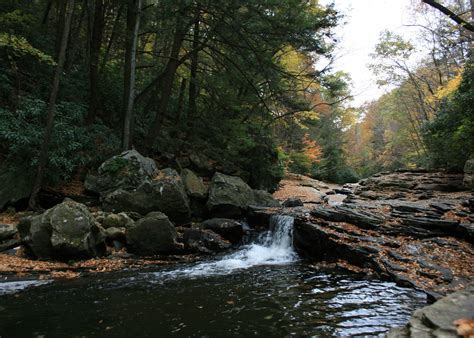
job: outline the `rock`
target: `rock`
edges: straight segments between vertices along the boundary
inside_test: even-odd
[[[15,236],[18,232],[17,227],[12,225],[6,224],[0,224],[0,241],[2,240],[11,238]]]
[[[367,229],[374,229],[384,222],[385,218],[380,215],[366,211],[348,207],[341,206],[337,206],[333,208],[329,208],[319,207],[315,208],[311,211],[311,215],[330,221],[335,222],[345,222],[350,223],[362,228]]]
[[[452,206],[449,205],[441,202],[432,202],[434,203],[430,203],[430,206],[435,209],[441,212],[442,213],[448,212],[448,211],[452,210]]]
[[[59,258],[87,258],[99,256],[105,254],[105,237],[101,230],[96,224],[94,219],[88,210],[83,204],[77,203],[71,200],[68,200],[51,209],[50,221],[52,232],[51,239],[51,243],[54,255]]]
[[[143,218],[137,221],[134,225],[129,228],[126,234],[126,239],[129,251],[141,255],[152,255],[172,252],[178,249],[177,237],[177,233],[175,228],[166,215],[160,212],[151,212]]]
[[[49,259],[53,258],[53,251],[51,243],[51,237],[52,231],[50,221],[51,208],[40,215],[34,216],[29,216],[21,219],[18,228],[22,241],[25,245],[28,253],[36,258],[45,259]]]
[[[133,226],[134,222],[126,213],[122,212],[121,213],[115,214],[111,213],[104,216],[104,217],[100,223],[105,229],[113,227],[114,228],[128,228],[132,226]]]
[[[190,222],[190,209],[189,202],[180,177],[174,169],[164,169],[151,181],[143,182],[137,189],[130,191],[119,189],[105,196],[103,206],[104,210],[113,212],[124,211],[128,211],[137,212],[144,215],[154,211],[159,211],[164,213],[174,222],[178,224],[186,224]]]
[[[388,333],[387,337],[452,337],[458,337],[455,322],[460,319],[470,319],[474,318],[474,287],[471,283],[465,290],[455,292],[437,301],[433,304],[415,311],[407,325],[401,329],[397,328],[392,330]]]
[[[105,237],[100,227],[95,223],[94,219],[85,206],[72,200],[68,200],[36,216],[28,217],[20,221],[19,227],[19,231],[23,241],[36,258],[45,259],[55,258],[62,259],[74,259],[87,258],[99,256],[105,254]]]
[[[283,202],[283,207],[300,207],[304,206],[303,202],[301,199],[297,198],[289,198]]]
[[[464,168],[464,172],[463,185],[466,188],[470,189],[474,189],[474,159],[469,159],[471,160],[466,161]]]
[[[208,209],[215,217],[228,217],[232,218],[241,216],[248,206],[252,204],[254,199],[254,195],[252,189],[239,177],[226,175],[219,173],[215,173],[212,179],[207,204]]]
[[[122,227],[123,228],[112,227],[108,227],[110,228],[105,229],[105,236],[108,243],[112,243],[114,241],[118,241],[122,243],[124,243],[126,238],[126,228]]]
[[[279,207],[281,206],[280,202],[275,199],[269,192],[262,190],[253,190],[253,200],[251,204],[256,206],[263,207]]]
[[[241,242],[244,233],[242,224],[234,219],[217,218],[207,220],[200,224],[201,228],[211,230],[218,234],[233,244],[237,244]]]
[[[155,162],[151,159],[143,156],[135,150],[130,150],[124,152],[105,161],[98,169],[98,175],[87,175],[84,185],[86,190],[99,194],[103,194],[119,188],[130,189],[138,186],[145,181],[153,178],[158,172]]]
[[[203,175],[211,175],[213,174],[215,170],[215,165],[213,160],[202,154],[192,153],[194,154],[189,155],[189,161],[191,162],[191,166],[195,169],[196,172]]]
[[[199,177],[192,171],[188,169],[184,169],[181,173],[181,179],[184,185],[185,190],[189,197],[200,199],[204,199],[207,197],[208,189],[204,185],[202,179]]]
[[[210,230],[192,228],[190,229],[185,229],[183,235],[183,240],[185,249],[190,251],[208,254],[216,253],[221,252],[228,250],[231,246],[230,242],[224,239],[219,235]]]
[[[0,210],[2,210],[7,204],[11,203],[15,203],[23,199],[28,198],[31,192],[31,188],[33,185],[34,175],[27,171],[18,170],[14,171],[10,170],[8,163],[4,163],[0,168]]]
[[[20,245],[21,243],[22,242],[18,239],[12,238],[14,239],[9,239],[1,241],[0,242],[0,252],[2,252],[11,249]]]

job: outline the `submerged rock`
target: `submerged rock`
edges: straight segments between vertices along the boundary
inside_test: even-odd
[[[175,228],[166,215],[160,212],[152,212],[136,222],[133,226],[128,229],[126,235],[126,239],[128,247],[128,251],[141,255],[152,255],[172,252],[179,248],[177,241],[177,233]]]

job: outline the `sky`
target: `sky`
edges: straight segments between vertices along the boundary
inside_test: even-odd
[[[320,0],[323,5],[334,2],[336,9],[344,14],[343,20],[346,24],[338,27],[336,36],[340,41],[335,53],[337,59],[333,67],[334,70],[342,70],[349,73],[352,79],[354,100],[353,105],[357,106],[369,101],[376,99],[384,93],[383,89],[378,88],[374,77],[367,66],[371,61],[370,55],[374,50],[379,38],[380,32],[387,29],[408,38],[414,37],[414,29],[404,26],[412,22],[413,11],[408,8],[413,0]]]

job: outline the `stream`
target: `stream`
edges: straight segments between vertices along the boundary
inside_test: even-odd
[[[394,283],[364,279],[354,275],[318,269],[299,259],[292,247],[292,218],[288,216],[274,216],[270,231],[259,236],[254,242],[242,247],[236,252],[201,263],[160,268],[153,271],[130,271],[98,275],[71,280],[62,280],[52,283],[36,281],[0,283],[0,337],[195,337],[260,336],[271,337],[294,336],[379,336],[392,327],[404,325],[414,310],[427,304],[425,294],[412,289],[397,287]]]

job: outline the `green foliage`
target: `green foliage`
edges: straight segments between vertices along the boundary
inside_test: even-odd
[[[108,128],[102,125],[95,125],[87,127],[83,127],[83,121],[86,110],[84,106],[66,102],[57,105],[57,111],[49,158],[47,176],[47,182],[52,184],[71,179],[79,168],[95,167],[106,158],[117,151],[119,141]],[[43,137],[43,119],[45,114],[46,104],[41,100],[29,98],[22,98],[20,106],[16,113],[0,108],[0,148],[5,160],[14,165],[25,168],[30,172],[35,172],[38,162],[38,157]]]
[[[474,72],[473,57],[471,57],[465,68],[459,88],[449,97],[445,101],[437,113],[433,122],[427,125],[424,135],[429,148],[432,162],[435,167],[445,168],[451,170],[462,171],[465,161],[474,155]]]
[[[34,47],[23,37],[0,32],[0,49],[6,49],[8,54],[10,58],[18,58],[26,56],[31,56],[41,62],[51,65],[55,65],[53,58],[40,50]]]

